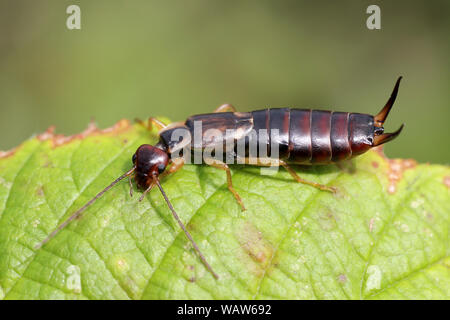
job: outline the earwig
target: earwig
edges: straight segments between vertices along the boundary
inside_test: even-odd
[[[402,76],[399,77],[390,98],[380,112],[374,116],[366,114],[316,110],[283,108],[279,109],[267,109],[249,112],[237,112],[231,104],[222,105],[213,113],[190,116],[184,123],[175,123],[167,126],[155,118],[150,118],[148,126],[150,130],[154,124],[159,130],[159,141],[156,145],[142,144],[136,151],[132,158],[133,167],[114,181],[64,221],[40,243],[35,248],[39,249],[73,220],[78,217],[94,202],[115,185],[125,178],[129,179],[131,196],[133,195],[131,179],[133,175],[138,187],[144,191],[139,200],[140,202],[156,184],[162,194],[173,216],[193,246],[205,266],[217,280],[219,277],[213,270],[177,214],[161,185],[160,178],[179,170],[184,164],[183,157],[174,157],[175,153],[188,146],[193,154],[206,148],[231,142],[235,147],[224,156],[227,160],[230,156],[235,159],[247,164],[283,166],[298,183],[306,184],[325,191],[335,192],[336,188],[303,179],[289,166],[299,164],[330,164],[349,159],[364,153],[373,147],[381,145],[394,139],[400,134],[404,125],[392,133],[384,133],[384,123],[395,101]],[[231,129],[235,136],[213,140],[205,136],[201,136],[201,142],[182,139],[173,139],[174,130],[184,130],[194,137],[195,122],[202,124],[203,129],[214,129],[224,133]],[[227,176],[227,185],[242,210],[245,210],[244,203],[232,184],[231,171],[226,163],[216,156],[214,157],[203,157],[201,162],[225,171]],[[256,131],[257,155],[252,155],[247,134],[252,130]],[[235,150],[239,140],[243,142],[245,155],[241,155]],[[279,134],[274,137],[262,133],[277,129]]]

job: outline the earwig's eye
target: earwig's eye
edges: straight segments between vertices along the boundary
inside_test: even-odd
[[[160,174],[165,170],[166,166],[165,164],[159,164],[158,166],[158,170]]]
[[[132,162],[135,163],[136,159],[136,154],[133,154],[132,158]]]

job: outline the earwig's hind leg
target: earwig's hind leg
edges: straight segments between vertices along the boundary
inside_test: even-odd
[[[328,191],[334,193],[336,193],[337,189],[335,187],[331,187],[327,186],[300,178],[297,174],[286,162],[280,160],[279,164],[285,168],[296,181],[300,183],[309,185],[324,191]]]
[[[218,108],[214,110],[214,113],[229,112],[236,112],[236,110],[234,106],[230,104],[224,104],[218,107]]]
[[[212,166],[219,169],[225,170],[227,175],[227,183],[229,191],[231,192],[241,207],[242,211],[246,210],[241,198],[237,192],[234,188],[232,184],[232,179],[231,172],[227,164],[215,159],[205,159],[205,163],[208,165]]]

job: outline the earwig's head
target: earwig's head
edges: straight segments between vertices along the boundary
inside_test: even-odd
[[[168,154],[163,150],[155,146],[144,144],[143,143],[136,151],[132,158],[132,161],[136,169],[135,172],[136,181],[139,187],[145,189],[152,183],[154,175],[158,176],[160,174],[165,170],[168,164],[169,160]]]
[[[403,77],[399,77],[396,83],[393,91],[388,101],[381,111],[373,118],[374,122],[374,129],[373,146],[378,146],[392,140],[398,136],[404,127],[403,123],[400,128],[396,131],[392,133],[384,133],[384,129],[383,125],[389,113],[392,108],[396,98],[398,91],[400,82]]]

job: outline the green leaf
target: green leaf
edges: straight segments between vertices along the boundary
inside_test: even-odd
[[[0,297],[6,299],[339,299],[450,299],[449,223],[450,201],[450,168],[441,165],[418,164],[411,160],[387,160],[381,152],[371,151],[353,161],[352,165],[297,168],[297,172],[305,179],[339,187],[336,195],[294,182],[286,171],[281,169],[274,175],[262,175],[259,167],[233,166],[233,181],[248,210],[243,213],[226,186],[224,171],[204,166],[190,165],[163,180],[163,185],[171,201],[220,279],[216,280],[205,268],[173,218],[158,190],[153,190],[143,202],[136,201],[141,192],[135,189],[135,197],[129,198],[127,181],[121,182],[85,211],[82,218],[74,221],[40,250],[34,249],[58,224],[131,166],[131,156],[140,144],[157,142],[156,134],[122,120],[113,129],[101,131],[92,127],[85,133],[67,138],[48,132],[27,141],[11,152],[2,154],[0,160]]]

